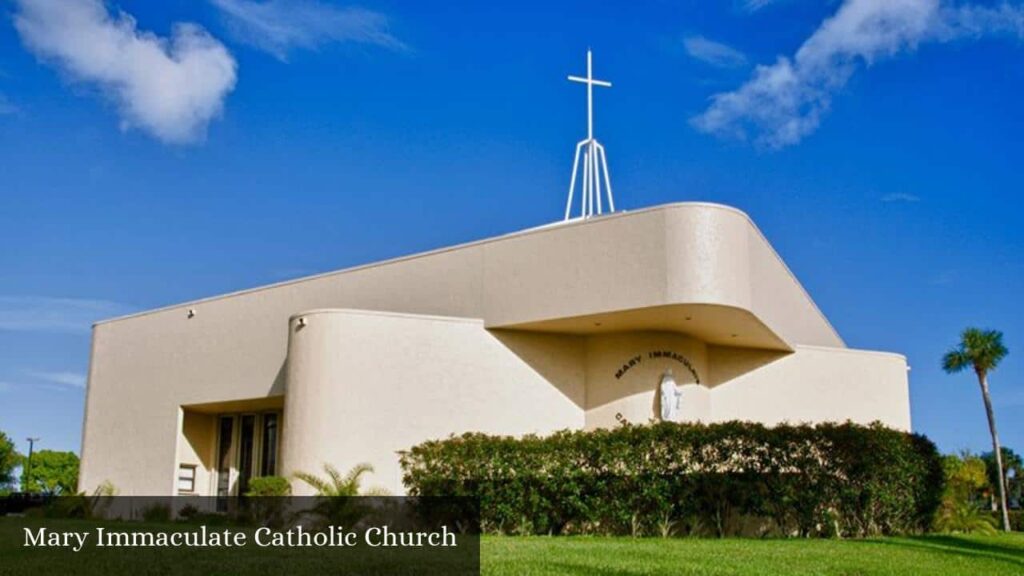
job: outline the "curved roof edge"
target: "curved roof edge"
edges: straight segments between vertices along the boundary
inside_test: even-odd
[[[541,225],[500,235],[353,266],[307,276],[154,308],[94,322],[93,328],[101,325],[133,319],[171,310],[196,306],[231,298],[323,279],[352,272],[424,258],[458,250],[485,245],[514,238],[521,238],[550,231],[554,229],[582,226],[643,214],[680,208],[702,207],[726,211],[740,216],[750,224],[812,307],[820,319],[839,342],[845,343],[797,278],[750,216],[745,212],[732,206],[712,202],[694,201],[685,201],[657,205],[635,210],[624,210],[585,219],[580,218]]]

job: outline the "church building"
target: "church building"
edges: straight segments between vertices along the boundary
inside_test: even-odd
[[[404,494],[397,453],[423,441],[471,431],[505,435],[545,434],[564,429],[592,429],[665,420],[689,422],[879,422],[897,429],[910,430],[907,363],[901,354],[849,349],[751,219],[736,208],[706,203],[678,203],[630,211],[615,211],[603,147],[593,138],[592,126],[578,148],[571,191],[580,172],[579,217],[570,191],[565,221],[480,241],[99,322],[94,326],[83,432],[80,489],[88,491],[109,480],[122,495],[242,495],[253,477],[321,471],[326,462],[343,471],[363,461],[374,467],[366,483]],[[588,68],[587,91],[597,85]]]

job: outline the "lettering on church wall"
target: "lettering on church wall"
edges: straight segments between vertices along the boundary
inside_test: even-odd
[[[662,358],[672,360],[681,364],[690,372],[694,379],[695,383],[700,384],[700,379],[696,370],[688,359],[680,353],[668,350],[652,350],[644,354],[638,354],[627,359],[615,373],[615,379],[620,379],[633,368],[639,365],[646,359],[654,360]]]

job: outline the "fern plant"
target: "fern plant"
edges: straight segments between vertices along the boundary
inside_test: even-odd
[[[967,501],[948,501],[943,503],[935,522],[935,528],[941,532],[993,534],[997,533],[996,521],[990,514]]]
[[[373,505],[357,496],[387,496],[387,491],[382,488],[371,488],[365,491],[361,490],[362,478],[365,474],[373,472],[373,467],[367,463],[359,463],[344,474],[331,464],[324,464],[324,477],[302,471],[294,473],[294,477],[312,487],[318,494],[315,505],[308,511],[313,515],[319,517],[325,525],[352,527],[373,511]]]
[[[386,491],[381,488],[371,488],[364,493],[361,490],[362,476],[375,470],[369,463],[360,463],[351,468],[346,474],[342,474],[337,468],[330,464],[324,464],[323,469],[327,477],[322,477],[306,472],[301,471],[294,473],[294,477],[304,482],[315,490],[319,496],[332,497],[350,497],[362,495],[377,496],[386,495]]]

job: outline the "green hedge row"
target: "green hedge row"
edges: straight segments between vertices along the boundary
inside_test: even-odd
[[[781,425],[771,428],[753,423],[731,422],[711,425],[662,423],[648,426],[628,425],[609,430],[559,432],[550,436],[498,437],[476,433],[423,443],[401,454],[405,485],[412,496],[467,496],[479,499],[482,531],[495,533],[538,534],[589,533],[647,535],[700,534],[720,536],[751,533],[796,536],[857,536],[920,532],[928,528],[941,498],[944,480],[941,459],[933,443],[923,436],[895,431],[879,425],[830,424],[814,426]]]
[[[1011,509],[1008,514],[1010,520],[1011,530],[1019,532],[1024,532],[1024,510],[1015,510]],[[1001,515],[997,512],[993,512],[993,517],[996,521],[996,526],[1001,526]]]

